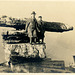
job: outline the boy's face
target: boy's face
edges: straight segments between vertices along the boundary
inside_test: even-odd
[[[42,18],[38,18],[39,21],[42,21]]]

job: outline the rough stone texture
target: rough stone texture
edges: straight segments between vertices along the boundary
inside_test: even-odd
[[[34,44],[32,45],[28,43],[22,43],[18,44],[5,44],[4,49],[5,53],[5,57],[6,61],[9,61],[10,60],[10,56],[20,56],[28,58],[35,58],[40,57],[41,58],[45,58],[46,55],[45,52],[46,47],[45,44]]]

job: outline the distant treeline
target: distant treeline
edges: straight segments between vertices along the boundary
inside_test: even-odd
[[[16,28],[16,30],[23,29],[25,28],[26,20],[26,18],[21,19],[19,18],[20,19],[16,18],[9,17],[5,15],[3,15],[0,19],[0,26],[11,27]]]

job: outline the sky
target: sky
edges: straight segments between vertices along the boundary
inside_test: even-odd
[[[67,24],[71,26],[75,27],[75,1],[0,1],[0,16],[5,15],[18,18],[29,18],[32,11],[35,11],[36,13],[36,18],[41,15],[42,16],[44,21],[55,22],[59,22]],[[52,60],[64,60],[66,65],[68,65],[72,63],[73,61],[73,55],[75,55],[75,30],[71,31],[65,32],[62,33],[52,32],[46,32],[45,35],[46,50],[46,54],[48,58],[52,58]],[[1,39],[0,37],[0,46],[1,44],[0,49],[1,49],[0,52],[0,62],[3,62],[4,60],[4,51],[2,47],[2,36],[0,35]],[[1,27],[0,29],[0,33],[1,33]]]

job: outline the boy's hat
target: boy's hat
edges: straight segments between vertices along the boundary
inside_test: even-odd
[[[37,17],[40,18],[42,18],[42,16]]]

